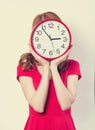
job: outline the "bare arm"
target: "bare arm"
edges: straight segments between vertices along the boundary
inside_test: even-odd
[[[33,82],[31,78],[29,77],[22,76],[19,78],[22,89],[25,96],[28,102],[33,108],[35,111],[40,112],[40,113],[44,111],[44,107],[46,102],[48,90],[49,80],[49,66],[47,65],[45,66],[44,67],[44,72],[41,79],[40,83],[37,90],[34,89]]]
[[[62,110],[65,110],[69,108],[74,101],[76,96],[76,92],[77,86],[76,88],[77,85],[78,77],[79,76],[75,75],[68,76],[67,83],[67,89],[65,86],[62,80],[61,79],[61,78],[57,69],[57,67],[53,67],[55,66],[51,67],[52,76],[54,83],[57,96],[57,98],[61,107]]]
[[[52,61],[51,60],[51,64],[50,68],[52,73],[52,77],[54,82],[57,98],[58,100],[62,110],[68,109],[74,101],[76,96],[77,86],[76,88],[78,80],[78,76],[76,75],[74,75],[68,76],[67,83],[67,89],[66,87],[61,79],[60,75],[57,68],[59,64],[67,59],[69,55],[70,51],[70,50],[61,57]]]

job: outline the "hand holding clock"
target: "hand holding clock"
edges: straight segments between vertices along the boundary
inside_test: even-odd
[[[68,50],[65,54],[58,58],[51,61],[50,67],[51,69],[58,66],[60,64],[66,60],[69,56],[72,46],[71,44]]]
[[[50,69],[53,69],[54,67],[57,68],[59,64],[60,64],[68,58],[70,52],[70,48],[65,54],[58,58],[51,61],[50,64]]]
[[[30,53],[32,53],[32,54],[39,63],[43,66],[48,66],[49,65],[49,61],[48,61],[36,54],[34,50],[31,48],[30,49]]]
[[[35,58],[40,64],[40,66],[44,67],[43,68],[44,73],[45,72],[49,70],[49,76],[51,80],[52,72],[53,71],[57,70],[58,65],[65,61],[68,57],[70,52],[70,49],[65,53],[66,54],[58,58],[51,61],[48,61],[41,57],[37,55],[33,49],[32,50],[31,48],[30,53],[32,53],[32,54]]]

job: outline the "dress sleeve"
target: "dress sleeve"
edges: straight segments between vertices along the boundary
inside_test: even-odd
[[[78,80],[82,77],[81,74],[80,69],[80,65],[78,61],[72,60],[69,64],[68,75],[78,75]]]
[[[17,77],[16,77],[19,82],[19,77],[21,76],[25,76],[32,77],[32,71],[31,70],[27,71],[29,70],[23,70],[21,66],[19,64],[17,67]]]

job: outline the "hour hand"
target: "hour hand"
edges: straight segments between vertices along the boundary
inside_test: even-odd
[[[51,40],[60,40],[62,38],[51,38]]]

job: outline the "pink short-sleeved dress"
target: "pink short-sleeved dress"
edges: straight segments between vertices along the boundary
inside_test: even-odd
[[[57,99],[57,98],[54,86],[53,80],[50,80],[49,86],[49,90],[47,100],[45,107],[45,111],[43,113],[39,113],[35,111],[32,107],[32,106],[29,105],[29,115],[27,121],[25,125],[24,130],[76,130],[73,119],[71,113],[71,108],[70,108],[66,110],[62,110]],[[77,60],[67,59],[68,67],[65,71],[60,73],[61,78],[65,86],[67,86],[67,79],[69,75],[78,75],[78,79],[82,78],[81,77],[80,67],[79,62],[75,61]],[[17,78],[19,81],[19,77],[22,76],[28,76],[32,78],[35,89],[37,89],[38,86],[40,82],[42,76],[41,75],[37,68],[31,69],[33,70],[25,71],[27,70],[22,70],[22,68],[23,67],[19,66],[17,68]]]

